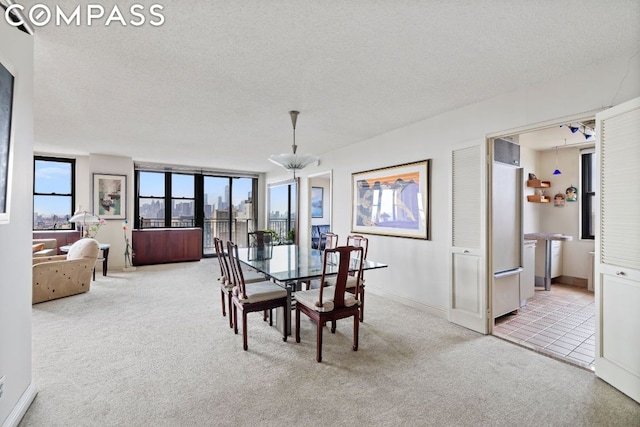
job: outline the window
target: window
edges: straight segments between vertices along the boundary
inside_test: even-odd
[[[75,201],[75,159],[69,159],[34,156],[33,204],[33,230],[73,229],[73,225],[68,222],[74,211]]]
[[[139,172],[138,177],[139,188],[138,199],[138,209],[140,221],[138,228],[161,227],[165,227],[165,174],[153,172]]]
[[[581,238],[594,240],[595,212],[595,182],[594,178],[596,169],[596,161],[594,149],[586,149],[581,151],[581,204]]]
[[[296,242],[296,237],[295,231],[297,224],[297,209],[298,205],[297,200],[298,196],[297,185],[297,181],[292,180],[279,183],[269,184],[269,208],[268,229],[275,231],[278,240],[282,242]]]
[[[178,174],[173,173],[171,176],[171,211],[172,227],[193,227],[195,224],[195,198],[194,175]]]
[[[257,191],[258,179],[253,177],[216,176],[194,171],[194,173],[145,170],[136,170],[136,217],[135,228],[198,227],[203,228],[203,252],[205,256],[216,254],[212,238],[219,237],[225,241],[231,240],[242,246],[247,243],[247,231],[254,231],[257,224],[257,206],[252,197]]]

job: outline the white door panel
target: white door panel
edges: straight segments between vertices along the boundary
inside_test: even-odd
[[[637,180],[640,175],[640,146],[637,139],[640,134],[640,97],[617,106],[596,115],[596,132],[598,136],[596,150],[599,166],[599,198],[598,215],[599,221],[596,225],[596,245],[594,285],[596,306],[596,337],[595,374],[640,403],[640,190]]]

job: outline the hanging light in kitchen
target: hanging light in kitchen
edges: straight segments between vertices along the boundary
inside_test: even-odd
[[[555,152],[556,162],[556,167],[554,171],[553,170],[553,175],[560,175],[561,173],[561,172],[558,168],[558,146],[556,146],[555,148],[556,154]],[[566,138],[565,140],[565,146],[566,144]]]

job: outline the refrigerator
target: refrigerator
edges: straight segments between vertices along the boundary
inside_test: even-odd
[[[492,195],[491,199],[492,211],[492,269],[493,273],[492,312],[495,318],[516,310],[520,307],[520,273],[523,269],[523,170],[520,166],[519,146],[509,141],[501,139],[494,139],[494,159],[492,167]]]

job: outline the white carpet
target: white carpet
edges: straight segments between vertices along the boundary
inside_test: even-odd
[[[315,326],[302,314],[302,343],[296,344],[293,336],[285,344],[279,332],[262,321],[260,312],[249,314],[249,351],[243,352],[241,334],[235,335],[221,315],[217,260],[206,259],[199,262],[141,267],[135,272],[110,271],[108,277],[97,275],[90,292],[33,306],[33,377],[40,392],[19,426],[267,426],[294,425],[457,426],[640,426],[640,405],[597,378],[591,373],[490,336],[483,336],[427,314],[368,293],[365,320],[361,326],[359,351],[351,351],[352,320],[340,321],[335,336],[325,327],[322,364],[315,363]]]

